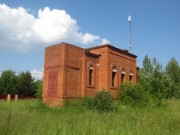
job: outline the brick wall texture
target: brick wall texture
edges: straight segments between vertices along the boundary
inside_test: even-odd
[[[66,43],[61,43],[56,45],[50,46],[45,49],[44,67],[43,88],[43,102],[51,106],[55,107],[62,106],[64,101],[67,99],[74,99],[83,98],[85,95],[90,96],[94,96],[96,92],[105,89],[110,91],[113,95],[114,99],[117,99],[117,94],[120,86],[122,82],[127,81],[131,81],[137,84],[138,80],[138,68],[136,68],[136,58],[137,56],[115,47],[108,44],[94,47],[86,49],[73,45]]]

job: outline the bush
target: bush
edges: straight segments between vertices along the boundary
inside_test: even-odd
[[[118,95],[118,98],[119,102],[125,105],[128,105],[132,107],[142,107],[146,106],[151,103],[152,99],[150,94],[149,93],[149,92],[144,90],[143,86],[139,85],[135,85],[131,83],[127,82],[128,83],[123,83],[120,88]]]
[[[107,111],[111,111],[117,109],[115,108],[115,104],[113,98],[113,97],[109,91],[105,90],[100,90],[102,91],[97,92],[94,98],[94,106],[97,110],[102,112]]]
[[[38,99],[38,100],[42,101],[42,92],[43,86],[43,82],[38,80],[39,81],[36,81],[37,88],[37,92],[36,95]]]
[[[102,91],[97,92],[95,96],[96,97],[85,96],[83,100],[83,104],[86,108],[91,109],[95,109],[101,112],[104,112],[116,110],[116,107],[114,102],[113,97],[109,91],[105,90],[100,90]]]
[[[171,97],[175,99],[180,99],[180,85],[173,85],[172,88],[171,88],[174,93],[172,94],[175,94]]]
[[[34,82],[34,85],[37,92],[36,91],[36,95],[39,101],[42,101],[42,97],[43,85],[43,81],[39,80],[38,80]]]
[[[94,104],[95,106],[94,101],[94,97],[86,96],[83,98],[83,105],[89,109],[94,109],[95,108]]]

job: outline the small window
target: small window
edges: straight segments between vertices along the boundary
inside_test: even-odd
[[[114,88],[115,84],[114,85],[115,81],[116,72],[112,72],[112,85]]]
[[[131,82],[133,77],[133,73],[131,72],[130,71],[129,78],[130,83]]]
[[[117,71],[115,67],[112,69],[112,87],[115,87],[117,83]]]
[[[125,75],[125,71],[123,70],[121,74],[121,83],[125,82],[124,81]]]
[[[89,71],[89,85],[92,85],[93,75],[93,66],[90,66]]]
[[[130,75],[129,78],[130,81],[132,81],[132,75]]]

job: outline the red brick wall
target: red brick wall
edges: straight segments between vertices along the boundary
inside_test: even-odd
[[[56,97],[58,94],[58,71],[49,71],[48,74],[48,84],[47,95],[50,97]]]
[[[64,80],[65,86],[64,90],[65,90],[64,96],[67,98],[80,98],[81,96],[82,86],[81,88],[82,82],[81,83],[82,69],[81,67],[82,63],[82,59],[81,59],[83,55],[84,49],[73,45],[67,44],[66,43],[66,48],[65,53],[66,53],[64,69],[65,67],[65,77],[63,78]]]
[[[111,46],[107,45],[91,48],[87,50],[76,46],[65,43],[61,43],[61,44],[48,47],[45,51],[44,75],[43,88],[43,101],[47,104],[54,106],[62,106],[64,99],[73,98],[81,98],[86,95],[93,96],[98,91],[104,89],[110,90],[116,100],[118,91],[121,81],[122,70],[125,70],[126,74],[125,75],[125,80],[129,80],[129,74],[131,73],[133,74],[132,81],[136,83],[137,70],[136,69],[136,56],[123,51],[123,50],[118,49]],[[116,72],[116,76],[114,80],[114,86],[112,86],[112,71],[115,67]],[[90,67],[94,69],[93,70],[91,85],[89,81],[90,79]]]
[[[97,64],[99,63],[98,58],[90,57],[91,56],[86,56],[87,62],[87,64],[85,68],[87,69],[86,72],[86,79],[85,84],[86,82],[86,88],[85,95],[91,96],[95,95],[96,91],[97,91],[98,81],[98,73],[97,75],[98,71],[98,67]],[[89,84],[90,78],[90,73],[89,75],[90,69],[91,67],[92,69],[92,73],[91,84]]]
[[[121,84],[121,73],[123,69],[124,69],[126,73],[125,76],[124,81],[129,81],[129,73],[131,72],[133,73],[132,82],[136,83],[136,57],[133,57],[128,55],[122,51],[120,52],[119,50],[112,48],[107,45],[103,46],[105,47],[99,47],[91,49],[89,50],[93,53],[97,54],[101,54],[100,58],[99,59],[98,76],[98,90],[105,89],[110,90],[110,91],[113,95],[115,99],[117,98],[117,94],[120,86]],[[116,71],[115,84],[116,85],[112,86],[112,68],[115,67],[116,67],[117,73]]]
[[[110,83],[110,90],[112,94],[113,94],[115,99],[117,99],[117,94],[120,87],[121,83],[122,70],[125,70],[126,74],[125,75],[124,81],[129,81],[129,75],[131,71],[134,75],[132,78],[132,82],[136,83],[135,73],[136,75],[136,59],[131,57],[127,55],[122,54],[114,50],[110,49],[109,50],[109,57],[110,69],[109,73]],[[116,71],[117,79],[118,80],[114,80],[118,82],[117,83],[116,87],[112,87],[112,68],[115,67],[116,67],[117,73]]]
[[[102,89],[107,89],[109,84],[108,85],[108,80],[107,75],[108,77],[108,70],[109,72],[108,68],[107,64],[108,66],[108,49],[106,48],[98,48],[96,49],[90,49],[90,52],[97,54],[101,54],[100,58],[99,56],[98,68],[97,77],[98,75],[97,82],[98,82],[97,91],[101,90]]]
[[[63,44],[59,45],[56,45],[48,47],[45,50],[44,67],[43,85],[43,101],[51,106],[57,106],[62,105],[62,101],[63,93],[64,89],[63,88],[64,83],[63,82],[63,73],[64,55],[65,45]]]
[[[80,79],[80,73],[79,69],[68,67],[67,66],[66,72],[67,70],[66,75],[66,96],[69,97],[79,97],[80,95],[80,82],[81,84]]]

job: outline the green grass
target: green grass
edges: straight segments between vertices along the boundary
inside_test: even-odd
[[[27,101],[10,102],[0,101],[0,135],[180,135],[180,100],[168,100],[168,105],[160,108],[133,108],[121,106],[120,105],[117,112],[99,113],[96,111],[87,111],[83,106],[78,107],[74,105],[61,109],[50,108],[43,105],[35,100],[25,100]]]

